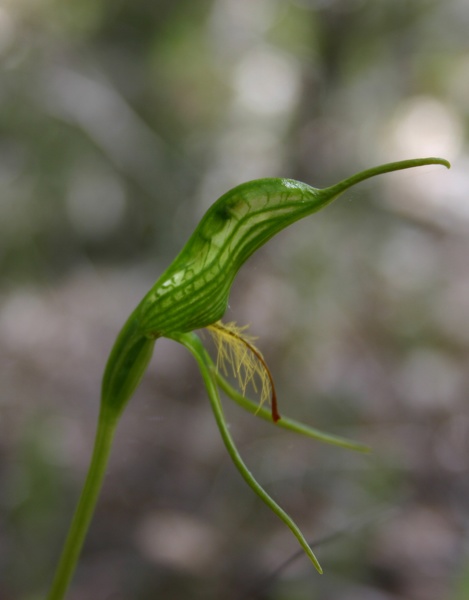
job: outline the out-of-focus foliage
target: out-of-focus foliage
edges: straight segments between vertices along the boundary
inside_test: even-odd
[[[250,323],[275,377],[282,412],[370,444],[376,449],[370,457],[359,457],[294,437],[229,407],[233,434],[257,477],[315,540],[339,529],[346,530],[316,550],[327,573],[321,579],[302,557],[267,583],[265,578],[297,550],[292,539],[240,481],[221,445],[193,362],[172,342],[161,341],[152,368],[126,414],[116,442],[107,481],[70,597],[144,600],[157,597],[370,600],[460,600],[467,586],[469,392],[469,161],[467,139],[469,108],[469,8],[466,0],[206,0],[123,0],[117,1],[2,0],[0,12],[0,597],[34,599],[44,596],[87,467],[98,409],[100,379],[109,348],[126,315],[175,255],[207,206],[230,187],[249,179],[274,175],[297,178],[321,187],[377,162],[437,154],[453,161],[451,172],[438,168],[392,176],[363,185],[334,206],[285,232],[244,268],[233,292],[229,320]]]

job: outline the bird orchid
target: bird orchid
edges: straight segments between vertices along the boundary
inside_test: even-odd
[[[352,186],[376,175],[409,168],[437,164],[449,167],[449,163],[443,159],[431,157],[390,163],[363,171],[331,187],[318,189],[294,180],[273,178],[256,180],[237,186],[217,200],[208,210],[180,253],[131,314],[118,336],[110,354],[102,381],[101,404],[95,443],[87,478],[76,510],[49,595],[49,600],[61,600],[65,595],[75,568],[97,501],[118,421],[146,370],[158,337],[169,338],[185,346],[194,357],[200,370],[222,439],[237,469],[251,488],[290,529],[318,571],[322,570],[313,552],[295,522],[269,495],[258,482],[243,462],[227,426],[220,398],[220,390],[248,411],[279,426],[324,442],[359,451],[367,451],[365,446],[337,436],[325,433],[281,416],[278,409],[273,377],[261,353],[243,327],[221,321],[227,307],[231,285],[242,264],[259,248],[277,233],[293,223],[323,208]],[[218,359],[213,361],[195,330],[207,328],[214,340],[218,351]],[[260,405],[245,397],[246,387],[250,382],[259,389]],[[225,380],[230,367],[239,383],[240,392]],[[270,399],[270,411],[262,405]]]

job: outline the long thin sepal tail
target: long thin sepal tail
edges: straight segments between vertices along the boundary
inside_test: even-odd
[[[331,434],[309,426],[289,418],[283,416],[277,423],[276,421],[276,426],[303,435],[321,442],[341,447],[346,449],[364,453],[369,453],[371,450],[369,446],[337,435]],[[212,362],[210,366],[218,384],[222,391],[245,410],[266,421],[274,423],[271,412],[263,407],[259,407],[255,402],[244,396],[232,387],[220,373]]]
[[[193,333],[188,333],[170,336],[176,341],[184,345],[191,353],[197,362],[203,378],[219,430],[226,448],[234,464],[244,479],[251,488],[260,498],[287,526],[292,532],[307,555],[319,573],[322,574],[322,569],[316,557],[299,528],[292,519],[270,496],[257,481],[245,464],[237,449],[228,429],[214,375],[207,360],[208,356],[205,349],[197,335]]]

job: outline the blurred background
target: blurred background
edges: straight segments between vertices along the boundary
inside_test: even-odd
[[[40,600],[45,596],[88,466],[98,412],[100,380],[111,345],[129,313],[182,246],[209,205],[229,188],[250,179],[271,176],[297,178],[320,188],[380,162],[435,155],[452,161],[452,170],[431,166],[364,182],[322,212],[285,230],[248,261],[235,282],[226,319],[250,325],[276,381],[281,413],[370,445],[373,453],[362,455],[316,443],[276,429],[226,402],[231,430],[250,469],[313,541],[326,574],[319,577],[303,554],[279,569],[297,550],[297,543],[287,528],[256,498],[233,467],[220,439],[195,363],[183,348],[165,339],[158,342],[153,363],[120,423],[100,502],[68,598],[74,600],[226,599],[231,600],[461,600],[469,598],[469,406],[469,146],[469,4],[464,0],[224,0],[0,0],[0,599]]]

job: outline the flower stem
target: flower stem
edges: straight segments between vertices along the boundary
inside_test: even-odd
[[[69,531],[47,600],[60,600],[64,598],[75,570],[78,559],[93,515],[104,477],[113,440],[117,422],[107,411],[102,410],[99,417],[93,452],[87,476]]]

